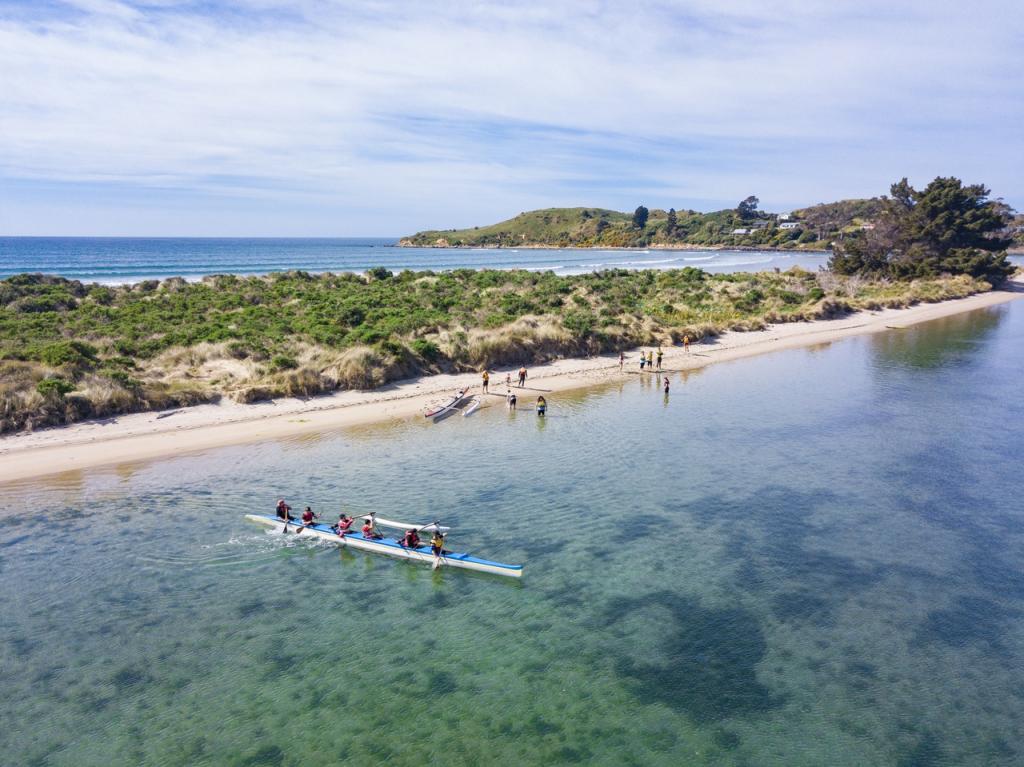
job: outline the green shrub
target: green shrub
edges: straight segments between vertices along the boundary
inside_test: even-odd
[[[425,359],[433,361],[440,356],[440,349],[436,344],[426,339],[419,338],[412,341],[411,348],[414,353]]]
[[[291,370],[298,367],[298,362],[292,357],[282,354],[277,354],[272,357],[270,363],[270,367],[274,370],[280,371],[285,370]]]
[[[36,386],[37,391],[45,397],[52,398],[62,398],[76,388],[75,384],[61,377],[50,377],[39,381]]]
[[[39,352],[38,359],[48,365],[55,367],[66,365],[87,365],[95,362],[98,350],[88,343],[77,341],[62,341],[44,346]]]

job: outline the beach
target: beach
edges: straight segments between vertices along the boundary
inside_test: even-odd
[[[480,377],[474,373],[427,376],[393,383],[372,391],[347,391],[306,399],[287,398],[251,404],[227,402],[160,412],[136,413],[0,438],[0,484],[104,466],[176,456],[232,445],[238,445],[421,416],[428,406],[467,386],[479,393]],[[731,332],[692,346],[689,354],[678,346],[665,349],[664,372],[682,372],[774,351],[825,344],[857,335],[892,332],[924,322],[1013,301],[1024,296],[1024,284],[1019,277],[1006,289],[939,303],[853,314],[839,319],[775,325],[759,331]],[[521,407],[531,405],[538,395],[596,386],[639,374],[638,349],[627,352],[625,368],[620,372],[617,354],[583,359],[566,359],[530,367],[526,389],[515,388]],[[505,370],[492,371],[489,404],[503,406]]]

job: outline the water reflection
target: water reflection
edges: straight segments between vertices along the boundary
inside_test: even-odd
[[[903,328],[897,328],[870,336],[870,344],[876,364],[926,370],[963,361],[969,361],[968,353],[973,345],[985,343],[1002,322],[1008,310],[1007,305],[1002,305],[951,316]]]

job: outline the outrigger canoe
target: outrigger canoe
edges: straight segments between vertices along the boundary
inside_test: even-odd
[[[461,403],[467,398],[468,394],[468,389],[457,392],[449,401],[425,413],[425,417],[439,419],[444,416],[448,415]]]
[[[352,532],[340,537],[331,526],[324,524],[305,526],[298,522],[286,522],[274,515],[247,514],[245,519],[270,527],[279,532],[283,532],[286,526],[292,531],[341,545],[370,552],[407,559],[426,564],[464,569],[517,578],[522,576],[523,566],[495,562],[472,556],[467,553],[445,553],[436,559],[428,545],[412,549],[404,547],[394,540],[364,538],[360,532]],[[375,523],[380,526],[406,530],[415,528],[424,531],[433,532],[436,528],[445,533],[448,528],[434,524],[425,526],[412,525],[375,518]]]
[[[472,399],[472,400],[466,409],[462,413],[463,417],[467,417],[471,415],[478,410],[481,405],[481,399],[478,395]]]

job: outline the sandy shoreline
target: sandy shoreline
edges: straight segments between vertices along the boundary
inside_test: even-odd
[[[76,470],[159,458],[227,446],[420,416],[429,404],[443,399],[457,388],[472,386],[479,390],[478,374],[433,375],[397,382],[373,391],[345,391],[308,399],[282,399],[257,404],[220,403],[169,411],[140,413],[0,437],[0,484]],[[1013,290],[1002,290],[934,304],[923,304],[905,309],[858,313],[841,319],[770,326],[764,331],[730,332],[707,342],[693,345],[690,355],[678,347],[667,348],[663,365],[669,371],[687,370],[773,351],[830,342],[852,336],[886,331],[1024,298],[1024,283],[1017,281]],[[590,386],[621,378],[616,354],[587,359],[566,359],[530,368],[526,390],[518,391],[521,403],[528,404],[541,392],[558,392]],[[504,392],[504,370],[492,373],[492,391]],[[627,374],[636,371],[638,357],[636,351],[627,354]]]

